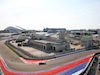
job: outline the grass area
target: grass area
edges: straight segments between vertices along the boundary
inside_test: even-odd
[[[5,43],[7,42],[4,42],[5,45],[16,54],[20,57],[22,56],[17,53],[10,47]]]

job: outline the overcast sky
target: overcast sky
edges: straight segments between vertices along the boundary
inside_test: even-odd
[[[0,0],[0,30],[4,29],[9,26],[18,26],[22,27],[26,29],[31,29],[42,30],[42,29],[47,27],[50,28],[58,28],[75,29],[95,29],[100,28],[100,0]]]

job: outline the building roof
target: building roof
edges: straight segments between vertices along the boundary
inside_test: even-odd
[[[36,32],[36,35],[43,36],[48,36],[53,35],[51,33],[43,32]]]
[[[93,39],[92,36],[82,36],[82,39],[87,40],[92,40]]]
[[[58,38],[60,37],[56,34],[54,34],[49,37]]]
[[[100,36],[99,34],[94,34],[96,35],[91,35],[94,36]]]
[[[26,36],[18,36],[20,37],[16,37],[16,39],[30,39],[32,37]]]
[[[85,35],[87,36],[82,36],[88,38],[92,36]]]
[[[56,44],[60,44],[62,43],[58,43],[45,40],[34,40],[34,41],[47,44],[48,43]]]

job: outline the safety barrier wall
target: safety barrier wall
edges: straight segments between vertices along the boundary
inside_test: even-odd
[[[80,75],[84,75],[88,74],[89,71],[92,63],[93,63],[93,59],[94,60],[96,55],[100,54],[100,52],[96,53],[94,55],[90,60],[84,69],[80,74]]]

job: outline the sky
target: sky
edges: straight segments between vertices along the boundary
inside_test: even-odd
[[[100,0],[0,0],[0,30],[2,30],[9,26],[19,26],[24,28],[27,29],[43,30],[43,28],[65,28],[69,30],[70,29],[99,29],[100,27]]]

